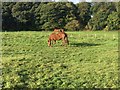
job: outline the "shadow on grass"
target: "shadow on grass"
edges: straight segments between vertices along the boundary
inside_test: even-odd
[[[83,47],[90,46],[98,46],[102,44],[100,44],[88,43],[70,43],[71,46],[76,47],[85,46]]]

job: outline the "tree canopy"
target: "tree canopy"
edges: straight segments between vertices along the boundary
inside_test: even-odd
[[[120,24],[119,26],[120,18],[119,20],[120,14],[119,10],[120,6],[120,2],[92,2],[90,3],[86,2],[82,2],[75,4],[71,2],[3,2],[2,5],[2,11],[3,9],[2,16],[2,30],[5,31],[12,31],[31,30],[39,31],[46,30],[53,30],[53,28],[57,27],[62,28],[66,28],[64,29],[72,31],[83,30],[119,30],[120,28]]]

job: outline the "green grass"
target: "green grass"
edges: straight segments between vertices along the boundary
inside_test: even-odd
[[[2,33],[2,64],[1,69],[2,67],[3,84],[3,88],[22,88],[26,87],[31,88],[117,88],[118,86],[118,32],[89,32],[85,31],[87,32],[67,32],[69,37],[70,45],[66,46],[61,46],[61,41],[59,41],[51,48],[47,46],[47,43],[48,37],[51,32],[4,32],[0,33],[1,35]]]

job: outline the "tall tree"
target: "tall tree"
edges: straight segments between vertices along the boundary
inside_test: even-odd
[[[116,7],[115,7],[114,3],[106,2],[102,2],[98,3],[92,3],[91,12],[92,12],[92,16],[93,16],[88,23],[88,25],[89,29],[96,30],[103,30],[107,25],[107,19],[110,14],[115,11],[116,11]]]
[[[36,15],[37,23],[39,26],[39,28],[46,29],[44,28],[49,26],[49,29],[52,29],[56,27],[61,27],[62,29],[65,25],[66,24],[70,21],[76,19],[75,11],[76,9],[75,5],[73,3],[69,2],[65,3],[67,2],[51,2],[44,4],[44,3],[39,6],[36,10],[35,13],[36,11]],[[51,23],[53,24],[50,24]]]
[[[12,11],[11,11],[13,7],[15,4],[16,3],[10,2],[3,2],[2,5],[2,11],[3,9],[2,16],[2,30],[5,31],[11,31],[12,29],[12,31],[16,29],[17,27],[17,23],[16,19],[12,16]]]
[[[119,30],[120,28],[120,18],[118,16],[118,12],[111,12],[113,13],[109,15],[107,19],[107,25],[109,30]]]
[[[91,17],[91,11],[90,13],[91,4],[87,2],[82,2],[80,3],[77,4],[78,9],[78,13],[77,11],[78,15],[78,20],[79,20],[82,27],[80,28],[85,28],[85,26],[86,26],[88,22]]]
[[[34,20],[35,20],[34,16],[34,12],[32,10],[33,5],[34,7],[34,3],[30,2],[17,2],[12,9],[12,13],[13,17],[15,17],[18,21],[20,25],[20,27],[22,30],[26,29],[24,30],[28,29],[31,30],[34,26]]]

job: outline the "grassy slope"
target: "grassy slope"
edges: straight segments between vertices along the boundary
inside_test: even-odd
[[[117,69],[118,51],[118,37],[117,32],[67,32],[69,36],[70,45],[66,47],[64,47],[60,46],[61,42],[59,41],[51,48],[47,47],[47,43],[48,35],[52,32],[5,32],[1,35],[3,35],[2,51],[3,73],[3,86],[4,88],[19,87],[27,87],[31,88],[46,87],[55,88],[59,87],[63,88],[80,88],[85,87],[90,88],[92,87],[103,88],[107,87],[116,88],[118,84],[118,73]]]

